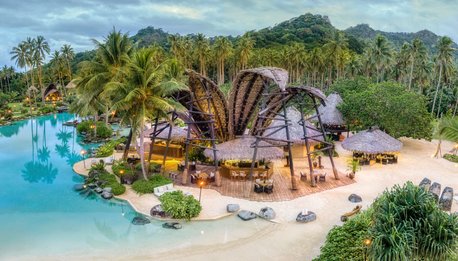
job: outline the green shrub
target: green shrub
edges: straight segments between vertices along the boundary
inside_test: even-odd
[[[22,114],[26,114],[30,111],[26,108],[21,108],[20,113]]]
[[[149,165],[149,171],[153,173],[159,173],[161,169],[161,164],[155,163],[156,162],[151,162]],[[140,162],[135,165],[135,170],[140,171],[142,171],[142,167]]]
[[[320,255],[313,261],[329,261],[352,260],[363,260],[364,254],[364,240],[369,238],[369,231],[371,219],[369,213],[365,211],[352,218],[341,226],[334,226],[329,232],[326,238],[325,244],[320,248]]]
[[[154,185],[151,181],[147,180],[136,180],[132,185],[132,189],[138,193],[140,194],[153,193],[154,187]]]
[[[154,175],[152,175],[149,179],[149,180],[153,185],[154,188],[157,187],[172,183],[173,183],[171,179],[168,178],[158,174]]]
[[[96,125],[96,134],[97,138],[101,138],[103,139],[111,137],[112,133],[112,129],[106,124],[103,122],[97,122]],[[94,121],[83,121],[77,125],[77,132],[81,134],[83,132],[88,134],[89,135],[93,134],[94,130],[90,127],[94,125]]]
[[[39,108],[39,112],[43,114],[46,114],[51,113],[56,111],[56,110],[53,106],[49,105],[45,105],[45,106]]]
[[[126,189],[124,185],[121,184],[116,181],[116,182],[107,183],[104,187],[111,187],[112,189],[112,193],[115,195],[120,195],[124,193]]]
[[[202,209],[200,202],[195,199],[192,195],[184,195],[182,191],[176,191],[172,192],[168,192],[159,197],[163,210],[174,218],[177,219],[184,219],[189,220],[194,217],[198,216]]]
[[[107,142],[99,147],[96,153],[96,157],[107,157],[113,154],[115,147],[121,143],[125,142],[126,138],[122,137],[120,138],[115,140],[111,140]]]
[[[449,154],[445,154],[443,157],[443,158],[455,163],[458,163],[458,155]]]

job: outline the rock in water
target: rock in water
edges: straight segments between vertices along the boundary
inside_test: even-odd
[[[93,183],[89,183],[88,186],[89,188],[94,189],[97,185]]]
[[[112,188],[110,187],[106,187],[102,189],[104,190],[102,191],[106,192],[110,192],[111,193],[112,192]]]
[[[163,218],[169,217],[169,215],[163,210],[161,205],[159,204],[160,205],[156,205],[151,208],[150,213],[151,216],[155,216]]]
[[[260,217],[265,219],[270,220],[274,219],[276,217],[276,213],[275,212],[272,208],[269,207],[265,207],[260,210],[259,215]]]
[[[359,195],[355,194],[351,194],[348,198],[349,201],[353,203],[357,203],[362,201],[362,199]]]
[[[181,229],[182,227],[180,223],[176,222],[165,222],[167,223],[163,223],[162,226],[163,228],[172,229]]]
[[[451,211],[451,209],[453,201],[453,188],[449,187],[445,187],[440,198],[439,203],[440,208],[445,211]]]
[[[97,193],[102,193],[103,191],[103,189],[99,187],[97,187],[93,190]]]
[[[419,186],[423,188],[428,191],[431,185],[431,180],[429,180],[429,179],[425,177],[420,183]]]
[[[134,225],[144,225],[150,223],[150,220],[147,218],[142,216],[138,216],[133,219],[131,223]]]
[[[250,211],[244,210],[243,210],[238,213],[238,217],[245,221],[247,221],[253,219],[257,217],[256,214]]]
[[[438,201],[440,196],[441,190],[441,184],[434,182],[429,189],[429,192],[433,194],[433,195],[436,199],[436,201]]]
[[[228,204],[227,207],[227,212],[232,213],[236,212],[240,210],[240,206],[237,204]]]
[[[101,198],[107,199],[111,199],[113,196],[114,195],[110,192],[103,191],[105,192],[102,192],[101,196],[103,197]]]
[[[81,191],[87,188],[85,186],[84,184],[75,184],[73,187],[74,190],[77,191]]]
[[[315,213],[311,211],[307,211],[306,213],[302,212],[300,212],[297,216],[296,221],[302,223],[307,223],[316,220],[316,215]]]

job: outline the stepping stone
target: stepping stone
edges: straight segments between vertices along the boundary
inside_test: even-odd
[[[228,204],[226,210],[227,208],[227,212],[232,213],[237,212],[241,209],[240,208],[239,204]]]
[[[96,187],[97,185],[93,183],[89,183],[87,186],[92,189]]]
[[[149,219],[145,217],[140,216],[138,217],[134,217],[134,218],[131,223],[134,225],[144,225],[150,223],[150,220]]]
[[[348,198],[349,201],[353,203],[358,203],[362,201],[362,199],[359,195],[355,194],[351,194]]]
[[[101,196],[103,197],[101,198],[107,199],[111,199],[113,196],[114,195],[110,192],[103,191],[105,192],[102,192]]]
[[[171,229],[175,229],[175,230],[183,228],[182,227],[182,225],[180,223],[176,222],[165,222],[167,223],[163,223],[162,226],[164,228]]]
[[[256,214],[250,211],[244,210],[243,210],[238,213],[238,217],[245,221],[246,221],[256,218],[257,216]]]
[[[81,191],[87,188],[85,186],[84,184],[75,184],[73,187],[74,190],[77,191]]]
[[[276,213],[275,212],[272,208],[268,207],[265,207],[261,209],[258,215],[262,218],[266,219],[267,220],[271,220],[275,218],[276,217]]]
[[[441,190],[441,184],[434,182],[429,189],[429,192],[432,193],[436,200],[436,202],[438,201],[440,196]]]
[[[306,213],[302,212],[300,212],[297,216],[296,221],[300,223],[306,223],[311,222],[315,220],[316,220],[316,215],[315,213],[311,211],[307,211]]]
[[[159,204],[154,206],[153,206],[150,211],[150,215],[153,216],[164,218],[169,217],[169,215],[163,210],[161,205]]]
[[[439,201],[439,206],[442,210],[447,211],[451,211],[452,204],[453,200],[453,188],[449,187],[445,187],[445,188],[443,191]]]
[[[419,186],[423,188],[428,191],[431,185],[431,180],[429,180],[429,179],[425,177],[420,183]]]
[[[103,189],[99,187],[97,187],[93,190],[97,193],[102,193],[103,191]]]

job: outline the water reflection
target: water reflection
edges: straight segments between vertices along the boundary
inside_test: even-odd
[[[6,127],[0,128],[0,137],[6,137],[8,138],[17,135],[22,127],[28,122],[25,121],[20,121],[13,123],[13,124]]]

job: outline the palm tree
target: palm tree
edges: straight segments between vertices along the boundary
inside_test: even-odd
[[[240,38],[237,43],[236,51],[237,55],[237,60],[238,66],[237,66],[239,70],[243,70],[246,69],[247,65],[252,53],[255,42],[249,35],[246,34]]]
[[[199,67],[199,73],[205,76],[206,76],[206,72],[207,70],[206,65],[210,49],[210,45],[208,40],[203,34],[199,33],[196,38],[194,44],[194,51],[198,59]]]
[[[427,56],[427,52],[425,47],[422,41],[418,38],[416,38],[409,47],[408,54],[409,54],[410,66],[408,90],[411,90],[414,68],[414,64],[420,60],[425,58]]]
[[[128,71],[127,76],[124,82],[110,82],[107,87],[109,91],[117,91],[121,90],[127,94],[124,98],[113,105],[113,109],[125,111],[128,117],[134,134],[140,136],[140,147],[138,150],[141,158],[142,172],[146,180],[147,179],[144,158],[144,135],[141,134],[144,130],[146,120],[152,118],[153,114],[158,115],[162,114],[164,115],[169,111],[176,109],[178,105],[174,100],[168,97],[176,91],[183,89],[181,85],[169,82],[163,82],[164,76],[163,68],[154,64],[154,52],[150,49],[142,49],[134,54],[131,64],[128,67]]]
[[[42,97],[42,101],[44,104],[45,100],[44,94],[45,90],[45,87],[43,86],[42,77],[43,79],[42,72],[42,65],[46,57],[46,55],[50,53],[50,48],[48,43],[44,37],[42,36],[37,36],[36,40],[35,38],[35,43],[33,51],[34,52],[33,57],[33,59],[38,69],[38,80],[39,86],[41,89]]]
[[[35,39],[31,38],[32,37],[27,37],[26,41],[23,42],[25,45],[27,49],[26,56],[26,62],[28,66],[30,69],[30,77],[31,81],[30,82],[31,86],[34,86],[35,84],[34,78],[35,80],[34,73],[35,66],[34,57],[34,52],[36,43]]]
[[[66,62],[68,75],[70,82],[72,79],[72,72],[71,68],[70,63],[73,59],[75,54],[73,48],[68,44],[64,44],[61,48],[61,52],[63,57]]]
[[[374,64],[376,68],[377,79],[377,83],[381,80],[383,73],[383,68],[387,66],[392,56],[392,54],[390,44],[386,37],[385,37],[381,35],[377,35],[375,39],[370,48],[371,59],[372,59]]]
[[[224,84],[225,80],[224,81],[225,75],[225,62],[228,57],[232,54],[233,47],[231,42],[230,42],[228,38],[220,36],[216,39],[214,44],[213,47],[214,55],[215,53],[217,72],[217,79],[218,85],[220,85]]]
[[[441,81],[443,77],[443,73],[444,69],[447,69],[452,63],[453,59],[454,49],[452,46],[453,42],[449,37],[445,36],[440,38],[439,38],[437,46],[436,64],[439,66],[439,71],[436,88],[433,100],[433,103],[431,112],[431,116],[433,115],[435,108],[435,107],[438,91],[441,85]]]
[[[339,78],[340,75],[343,70],[344,64],[342,59],[344,56],[345,51],[348,50],[348,40],[342,32],[339,32],[334,34],[333,39],[324,45],[324,47],[327,53],[327,55],[331,57],[333,67],[335,67],[336,71],[336,79],[340,79]]]
[[[15,64],[20,68],[25,68],[26,72],[28,63],[27,59],[28,47],[26,43],[24,42],[22,42],[17,45],[19,46],[14,47],[10,53],[12,55],[11,60],[15,60]],[[28,78],[27,76],[27,72],[25,74],[26,78],[26,82],[28,86],[29,84]]]
[[[64,86],[64,77],[66,69],[65,66],[64,56],[57,50],[55,50],[51,57],[51,59],[49,63],[51,65],[54,76],[58,77],[57,78],[57,81],[53,81],[55,82],[59,82],[59,85],[62,87]],[[62,88],[62,96],[63,95],[65,94],[65,88]]]

